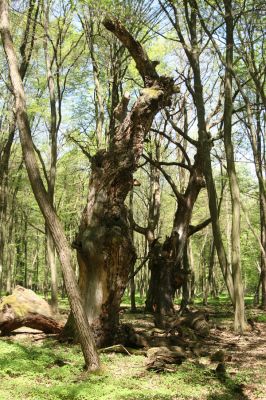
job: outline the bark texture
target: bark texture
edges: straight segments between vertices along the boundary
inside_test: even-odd
[[[156,113],[165,106],[170,104],[170,98],[177,90],[172,78],[158,75],[155,69],[154,63],[150,61],[144,49],[121,24],[118,20],[105,17],[103,25],[116,36],[127,49],[135,61],[138,70],[143,79],[145,87],[128,113],[126,109],[129,99],[128,93],[124,95],[120,104],[122,112],[117,113],[117,125],[108,150],[100,150],[91,160],[91,175],[89,185],[88,201],[83,213],[79,231],[75,242],[80,270],[79,285],[89,321],[92,325],[99,345],[106,345],[113,342],[119,319],[119,310],[120,302],[136,257],[135,250],[133,244],[127,209],[124,203],[127,195],[133,186],[133,174],[137,168],[138,162],[143,150],[144,139],[150,128]]]

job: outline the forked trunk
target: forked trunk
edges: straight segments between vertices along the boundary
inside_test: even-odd
[[[136,66],[143,79],[145,87],[133,106],[131,111],[127,113],[127,107],[129,100],[129,95],[125,93],[120,103],[116,108],[115,113],[118,125],[115,129],[108,151],[100,150],[91,160],[91,174],[87,204],[83,213],[79,232],[75,242],[80,270],[79,284],[88,319],[94,331],[99,346],[113,343],[119,320],[119,306],[136,256],[131,235],[131,230],[127,215],[127,210],[124,203],[127,195],[133,186],[133,174],[136,170],[139,159],[142,153],[144,140],[151,127],[154,117],[159,110],[170,103],[171,96],[177,89],[172,78],[160,77],[155,70],[155,63],[151,62],[142,47],[116,19],[105,18],[104,25],[109,30],[122,42],[136,62]]]
[[[161,248],[157,247],[156,252],[153,252],[153,256],[150,265],[151,273],[150,284],[147,296],[146,305],[147,311],[154,312],[161,314],[174,314],[174,298],[176,290],[182,287],[185,280],[185,276],[187,272],[184,268],[183,263],[184,252],[186,248],[189,235],[193,233],[190,229],[190,224],[194,205],[201,189],[205,184],[202,174],[201,165],[201,157],[197,155],[195,163],[191,168],[190,178],[184,195],[179,194],[178,205],[175,215],[171,236],[167,238]]]

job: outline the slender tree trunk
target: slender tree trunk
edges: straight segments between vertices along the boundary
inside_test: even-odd
[[[8,173],[9,161],[11,153],[11,148],[15,132],[15,128],[11,125],[9,130],[9,134],[8,139],[1,154],[0,163],[0,293],[2,292],[2,288],[3,276],[4,270],[9,268],[7,265],[5,269],[4,267],[5,262],[4,258],[5,252],[5,246],[7,242],[7,225],[6,227],[7,221],[7,203],[8,181]]]
[[[50,125],[49,129],[50,159],[50,164],[48,178],[48,195],[52,206],[54,207],[54,197],[56,177],[57,161],[57,139],[59,126],[57,123],[57,117],[56,100],[61,103],[61,99],[56,99],[55,84],[52,69],[52,62],[50,58],[48,44],[48,35],[50,5],[49,0],[45,6],[44,4],[44,29],[45,33],[44,44],[44,50],[46,66],[47,84],[49,93],[50,109]],[[55,245],[50,231],[48,226],[46,226],[46,230],[47,234],[46,239],[46,249],[47,261],[50,269],[51,281],[51,306],[54,313],[58,313],[58,286],[57,277],[56,256]]]
[[[19,130],[22,149],[26,167],[32,188],[33,192],[53,237],[61,263],[71,308],[73,312],[86,365],[88,369],[94,370],[99,368],[99,361],[92,334],[83,307],[71,262],[71,251],[60,222],[50,202],[42,181],[35,155],[27,112],[25,95],[23,85],[19,71],[18,63],[14,49],[9,25],[8,12],[8,5],[6,0],[0,0],[0,28],[2,41],[9,68],[10,77],[15,99],[15,109],[17,122]]]
[[[146,293],[145,309],[149,312],[153,312],[154,296],[157,290],[158,280],[156,269],[157,261],[156,261],[158,245],[156,235],[156,230],[157,230],[160,217],[161,198],[160,171],[154,164],[150,163],[149,186],[149,197],[148,201],[149,205],[148,210],[147,226],[143,228],[134,223],[134,227],[136,231],[144,235],[145,239],[145,254],[148,245],[148,256],[149,254],[148,268],[150,271],[150,278],[148,284],[148,288],[146,291],[145,285],[148,279],[145,279],[144,272],[142,272],[142,281],[141,290],[142,294]],[[160,160],[160,150],[161,142],[160,137],[155,139],[155,158],[158,163]],[[152,157],[151,152],[149,157]]]
[[[24,287],[27,288],[28,286],[28,255],[27,236],[27,229],[28,225],[27,220],[27,215],[25,215],[25,222],[23,239],[23,243],[22,252],[24,255],[24,263],[23,261],[24,267],[24,277],[23,281],[24,283]]]
[[[253,306],[256,307],[259,305],[260,300],[260,296],[261,280],[261,271],[259,274],[257,286],[256,285],[253,301]]]
[[[100,69],[96,58],[95,45],[95,37],[97,33],[95,31],[95,26],[93,18],[93,13],[89,6],[89,21],[84,14],[84,16],[81,20],[86,36],[87,43],[90,53],[91,60],[92,62],[93,76],[95,87],[95,96],[94,103],[95,107],[96,125],[96,136],[97,146],[99,150],[102,146],[103,139],[104,119],[104,103],[102,95],[102,89],[100,81]]]
[[[246,104],[247,110],[248,127],[249,131],[249,137],[251,144],[255,164],[255,168],[259,186],[260,215],[260,235],[261,257],[261,273],[260,280],[262,288],[261,301],[261,307],[266,310],[266,196],[265,181],[263,171],[263,161],[264,157],[263,144],[263,131],[261,125],[261,121],[260,98],[259,93],[257,93],[256,100],[257,105],[256,118],[256,131],[252,123],[252,118],[250,105],[248,99],[244,98]]]
[[[256,116],[257,126],[256,131],[253,125],[253,121],[250,103],[247,97],[243,96],[244,98],[247,111],[247,125],[249,133],[249,137],[253,153],[255,168],[259,186],[260,217],[260,236],[261,258],[261,275],[260,279],[262,290],[261,305],[263,309],[266,309],[266,196],[265,181],[263,173],[263,163],[264,153],[262,149],[263,134],[260,121],[261,116],[258,110]],[[259,103],[259,97],[257,97],[257,103]]]
[[[130,280],[130,296],[131,312],[136,312],[136,308],[135,293],[136,289],[134,275],[134,264],[132,264],[132,269],[131,267],[130,275],[132,276]],[[130,193],[129,200],[129,207],[131,215],[133,215],[133,201],[134,195],[133,188]],[[131,233],[133,244],[134,242],[134,231],[132,225],[131,227]]]
[[[57,273],[55,248],[53,240],[51,233],[49,229],[47,229],[46,243],[47,249],[47,261],[50,268],[51,280],[51,307],[55,315],[58,311],[58,284]]]
[[[224,0],[226,29],[226,63],[225,86],[224,120],[224,139],[227,164],[227,169],[229,180],[230,192],[231,196],[232,216],[231,247],[232,245],[232,271],[234,288],[235,308],[235,313],[234,328],[236,332],[244,332],[247,326],[245,316],[244,291],[241,273],[240,240],[240,194],[234,159],[234,152],[232,140],[232,113],[233,109],[232,98],[232,76],[231,72],[233,65],[233,48],[234,44],[233,37],[233,27],[234,23],[232,13],[232,4],[231,0]]]
[[[261,305],[262,309],[266,310],[266,219],[265,210],[262,203],[263,203],[262,195],[260,195],[260,215],[261,235],[261,241],[264,251],[261,251],[261,264],[260,262],[261,268],[261,282],[262,290],[261,301]]]

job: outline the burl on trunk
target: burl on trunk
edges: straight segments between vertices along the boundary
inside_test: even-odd
[[[129,95],[125,94],[118,108],[117,115],[118,125],[107,150],[100,150],[91,160],[91,175],[89,185],[88,201],[83,213],[78,235],[75,243],[80,271],[79,284],[89,321],[93,328],[99,346],[113,342],[119,319],[119,308],[122,296],[126,286],[131,267],[135,260],[136,255],[131,235],[125,202],[126,197],[133,185],[133,173],[136,171],[139,159],[142,153],[144,140],[158,111],[170,103],[171,96],[179,90],[175,85],[172,78],[158,75],[155,69],[155,63],[150,60],[142,47],[121,24],[117,19],[108,18],[103,21],[105,27],[110,31],[122,42],[136,62],[136,66],[143,79],[145,87],[142,91],[129,112],[127,110]]]

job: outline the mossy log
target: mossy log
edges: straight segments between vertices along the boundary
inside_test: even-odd
[[[17,286],[11,295],[2,298],[0,305],[0,327],[1,335],[3,336],[7,335],[14,330],[21,327],[28,327],[42,331],[45,333],[60,333],[62,329],[62,325],[53,318],[49,304],[33,292],[32,290],[26,289],[20,286]]]

